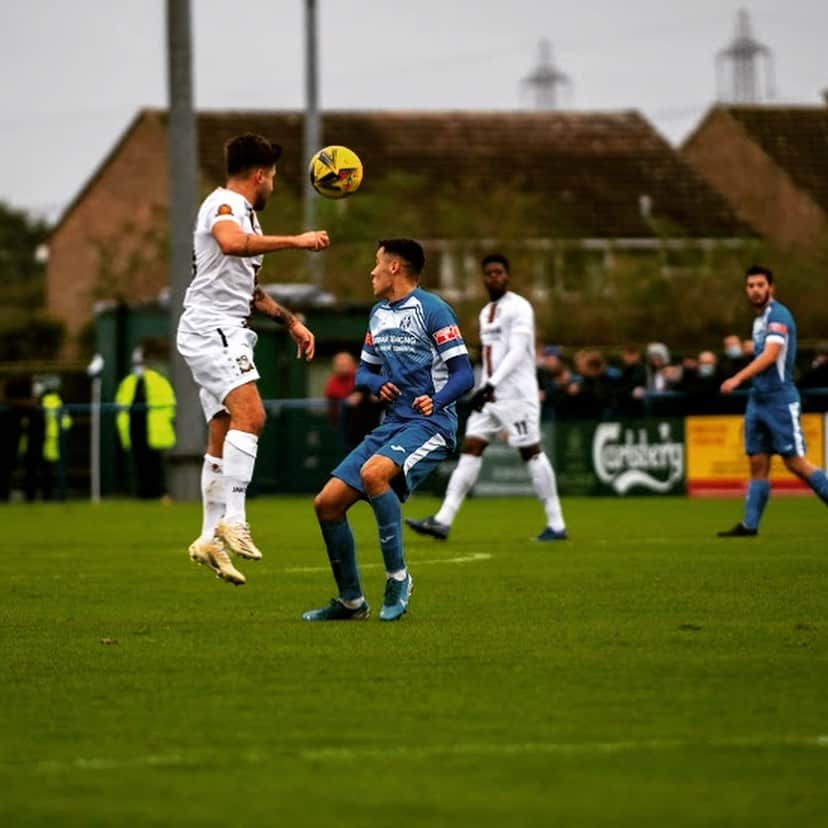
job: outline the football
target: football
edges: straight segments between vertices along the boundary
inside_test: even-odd
[[[318,193],[327,198],[338,199],[351,195],[359,188],[363,177],[363,165],[356,153],[344,146],[333,145],[324,148],[315,153],[311,159],[309,167],[309,173],[311,184]]]

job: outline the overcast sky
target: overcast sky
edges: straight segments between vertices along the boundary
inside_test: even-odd
[[[678,144],[717,95],[714,56],[732,37],[738,7],[749,9],[755,36],[774,50],[777,98],[782,102],[818,104],[828,83],[828,2],[824,0],[623,0],[318,0],[320,30],[320,94],[324,109],[530,109],[534,100],[519,83],[536,65],[540,38],[551,41],[557,65],[573,79],[573,92],[563,100],[576,110],[640,109],[670,141]],[[141,106],[167,106],[165,0],[27,0],[2,3],[0,14],[0,77],[4,78],[0,112],[0,200],[52,217],[74,196]],[[303,0],[192,0],[195,103],[200,108],[297,109],[303,105]]]

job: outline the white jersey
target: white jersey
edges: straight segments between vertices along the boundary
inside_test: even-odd
[[[256,274],[261,267],[263,256],[242,257],[225,255],[211,231],[218,221],[235,221],[244,232],[261,235],[262,231],[255,210],[244,196],[220,186],[206,198],[199,209],[194,230],[193,278],[185,296],[181,323],[193,331],[244,325],[250,315]]]
[[[538,391],[535,360],[535,328],[533,308],[527,300],[508,290],[501,298],[484,306],[479,317],[479,326],[482,349],[482,365],[481,386],[496,376],[495,393],[497,400],[518,399],[538,401]],[[512,366],[503,377],[498,375],[498,369],[511,351],[513,355],[508,359]]]

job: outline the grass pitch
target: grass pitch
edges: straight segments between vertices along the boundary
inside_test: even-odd
[[[361,623],[309,624],[298,617],[334,594],[309,499],[257,499],[248,513],[265,560],[241,565],[249,584],[231,588],[189,562],[185,552],[201,520],[197,506],[123,502],[2,507],[5,588],[0,604],[0,689],[4,705],[0,752],[0,825],[317,826],[333,821],[361,826],[826,825],[828,786],[828,510],[811,499],[772,499],[758,539],[717,540],[712,534],[739,519],[741,503],[650,499],[564,501],[572,540],[547,546],[526,542],[543,524],[539,505],[533,500],[470,500],[445,544],[405,532],[415,587],[410,613],[398,624],[377,621],[384,578],[370,510],[360,503],[352,512],[366,592],[375,617]],[[437,501],[419,497],[406,506],[406,516],[432,514]]]

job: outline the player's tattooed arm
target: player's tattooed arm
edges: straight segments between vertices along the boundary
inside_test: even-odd
[[[284,325],[297,345],[297,358],[304,358],[309,361],[313,358],[315,350],[315,335],[300,321],[297,316],[274,300],[257,284],[254,288],[251,304],[254,309],[268,316],[278,323]]]
[[[298,321],[296,316],[273,299],[257,284],[254,289],[253,294],[252,305],[254,309],[268,316],[278,323],[283,324],[289,329]]]

